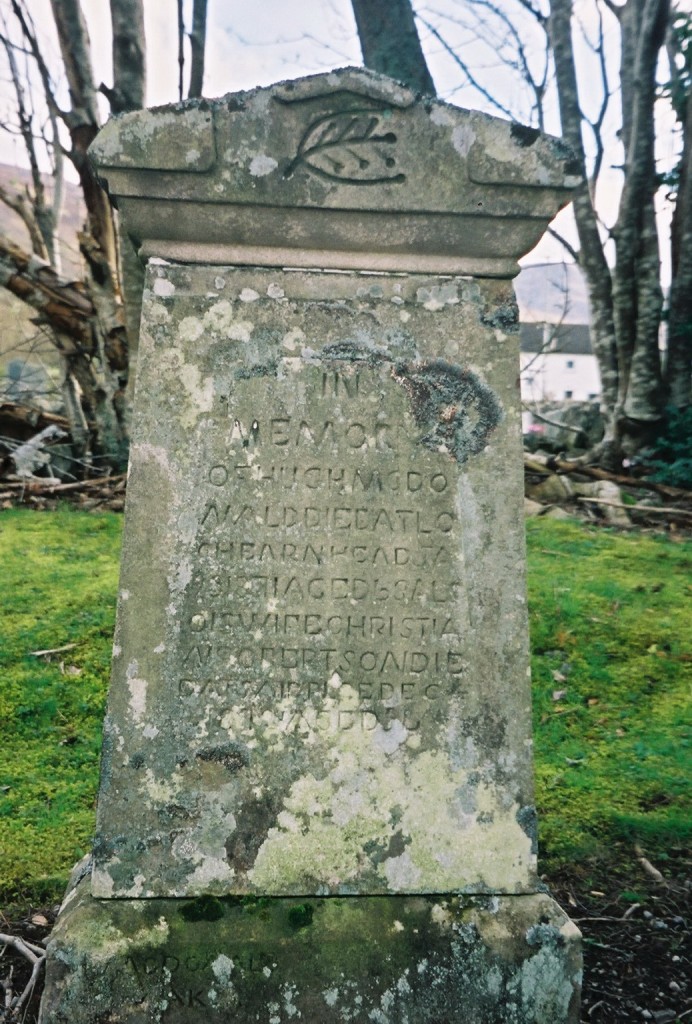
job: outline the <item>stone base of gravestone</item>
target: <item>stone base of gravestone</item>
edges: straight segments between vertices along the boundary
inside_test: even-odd
[[[305,898],[202,897],[184,900],[94,900],[87,879],[70,892],[50,942],[49,968],[40,1024],[229,1024],[302,1022],[306,1024],[553,1024],[577,1024],[581,963],[579,932],[550,897],[544,894],[513,896],[398,896]]]

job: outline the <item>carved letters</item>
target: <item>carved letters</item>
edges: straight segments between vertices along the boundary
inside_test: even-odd
[[[312,416],[283,401],[275,412],[225,402],[227,456],[202,468],[202,512],[192,551],[195,567],[184,610],[177,690],[180,699],[213,706],[222,726],[228,726],[227,708],[234,708],[233,723],[271,722],[285,734],[388,727],[395,718],[414,731],[440,700],[463,687],[465,664],[462,608],[465,595],[453,470],[443,456],[413,449],[405,425],[382,415],[379,382],[392,380],[388,368],[361,366],[347,375],[319,370],[313,377]]]

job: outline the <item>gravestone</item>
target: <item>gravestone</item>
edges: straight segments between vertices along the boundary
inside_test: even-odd
[[[509,279],[575,185],[562,144],[531,130],[423,98],[371,72],[348,69],[266,89],[115,118],[99,135],[91,154],[147,267],[112,683],[106,723],[93,869],[72,881],[51,945],[41,1024],[256,1021],[567,1024],[578,1021],[579,933],[537,882],[532,778],[516,312]]]

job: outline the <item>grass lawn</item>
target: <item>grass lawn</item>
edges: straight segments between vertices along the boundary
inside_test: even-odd
[[[661,869],[689,843],[689,693],[692,671],[690,598],[692,542],[674,542],[662,536],[622,535],[569,522],[533,518],[527,525],[533,660],[537,794],[543,872],[550,877],[580,864],[581,873],[609,869],[638,843]],[[0,618],[0,905],[58,900],[72,864],[88,849],[93,827],[101,728],[108,679],[122,518],[116,514],[89,514],[67,508],[50,514],[18,509],[0,513],[0,563],[3,567]],[[49,656],[34,652],[67,648]]]

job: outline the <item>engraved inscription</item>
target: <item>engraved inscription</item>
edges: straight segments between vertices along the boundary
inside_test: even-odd
[[[213,462],[201,470],[199,527],[191,550],[194,568],[183,615],[176,688],[179,699],[191,707],[200,702],[210,710],[212,727],[230,734],[268,727],[286,735],[390,728],[395,720],[411,732],[444,714],[445,699],[464,690],[467,663],[465,589],[453,471],[445,454],[412,447],[415,418],[403,389],[391,391],[392,365],[379,362],[343,373],[316,367],[302,371],[302,401],[287,400],[285,385],[277,384],[271,405],[260,410],[252,396],[253,382],[249,379],[226,401],[220,425],[229,424],[224,451],[217,445]],[[381,404],[384,387],[396,398],[394,412]]]

